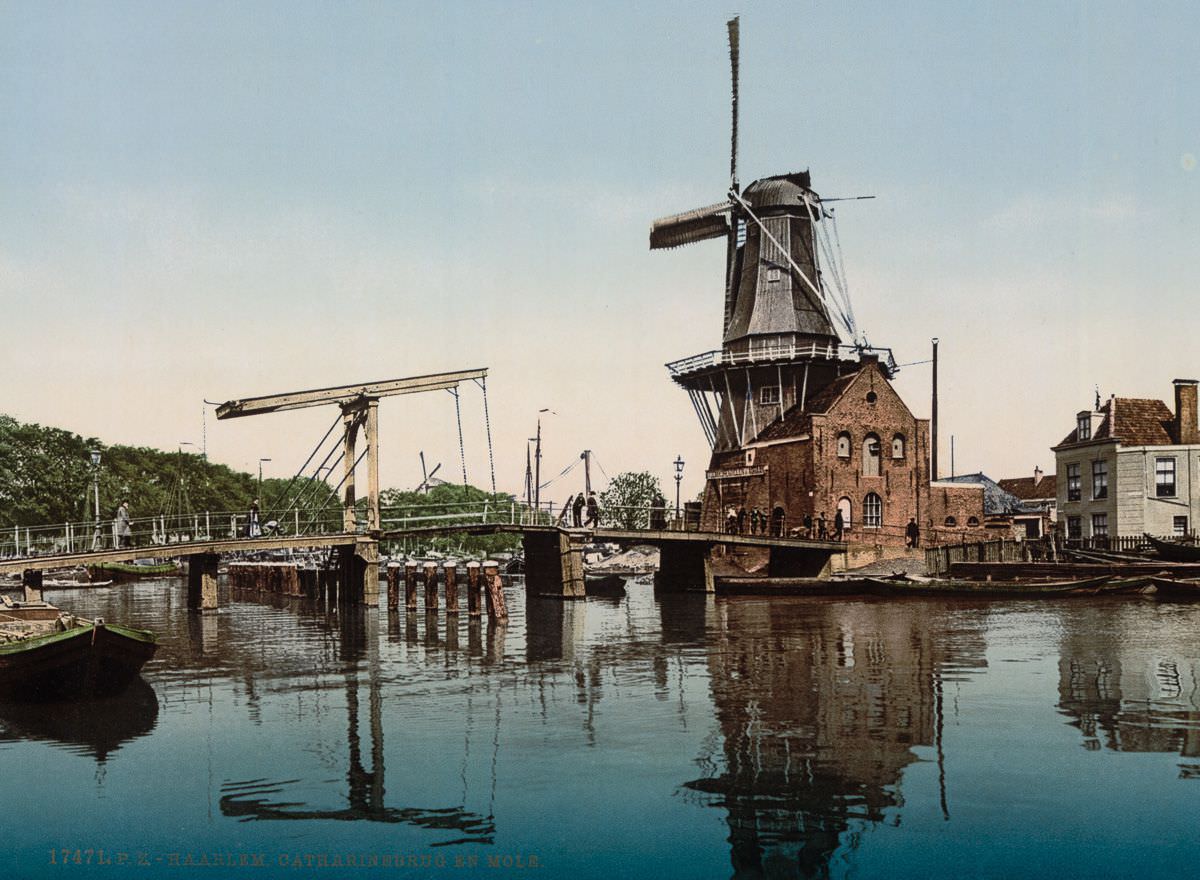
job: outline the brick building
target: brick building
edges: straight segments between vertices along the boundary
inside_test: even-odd
[[[763,511],[773,534],[788,534],[801,527],[805,517],[824,518],[831,533],[836,511],[842,511],[847,541],[903,546],[908,520],[916,520],[926,541],[958,539],[983,519],[983,486],[929,482],[929,420],[916,418],[894,389],[877,355],[863,354],[857,368],[836,378],[801,405],[793,406],[738,449],[715,452],[707,476],[702,515],[706,529],[722,529],[729,510]]]
[[[1026,538],[1038,538],[1054,531],[1057,521],[1057,483],[1055,474],[1046,474],[1039,468],[1035,467],[1032,477],[1009,478],[999,480],[999,486],[1020,500],[1020,508],[1013,515],[1014,532]]]

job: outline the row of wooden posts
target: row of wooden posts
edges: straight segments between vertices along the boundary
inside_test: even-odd
[[[482,615],[481,595],[485,602],[489,619],[506,620],[508,616],[497,562],[489,560],[482,563],[471,561],[466,564],[467,612],[471,618]],[[403,579],[406,611],[415,611],[418,606],[418,566],[422,571],[425,598],[424,603],[426,612],[436,612],[439,608],[438,583],[438,566],[436,562],[419,563],[415,560],[407,560],[403,566]],[[442,565],[446,614],[456,614],[460,612],[457,563],[448,561]],[[387,567],[387,606],[390,612],[398,610],[401,565],[397,562],[390,562]]]
[[[409,560],[402,565],[398,562],[389,563],[386,570],[387,586],[387,607],[392,613],[399,609],[400,586],[403,582],[406,610],[415,611],[418,607],[419,583],[424,585],[424,605],[426,612],[437,612],[440,606],[439,581],[444,585],[445,610],[447,614],[460,614],[458,566],[453,560],[442,564],[440,578],[438,563]],[[316,596],[329,587],[328,582],[336,577],[336,572],[313,569],[302,569],[292,563],[234,563],[229,566],[228,575],[231,587],[241,590],[255,590],[288,596]],[[489,560],[484,562],[470,561],[465,566],[468,617],[482,616],[484,604],[490,619],[500,621],[507,620],[508,616],[497,562]]]

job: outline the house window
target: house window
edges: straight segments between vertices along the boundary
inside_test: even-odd
[[[970,528],[975,528],[979,526],[979,520],[976,516],[972,516],[968,518],[967,525]]]
[[[1176,536],[1186,536],[1188,532],[1188,516],[1173,516],[1173,534]]]
[[[1108,470],[1106,461],[1094,461],[1092,464],[1092,483],[1093,499],[1105,499],[1108,495]]]
[[[946,517],[944,521],[944,526],[949,528],[953,528],[957,526],[957,522],[955,517],[952,515]]]
[[[1078,440],[1083,441],[1091,438],[1091,422],[1090,415],[1085,414],[1078,417]]]
[[[1093,537],[1107,537],[1108,533],[1107,520],[1107,514],[1101,513],[1092,514],[1092,533]]]
[[[880,528],[882,525],[882,501],[879,495],[873,492],[868,494],[864,497],[863,506],[863,524],[865,528]]]
[[[1077,516],[1067,516],[1067,538],[1070,540],[1079,540],[1082,536],[1081,517]]]
[[[903,459],[905,455],[904,445],[905,441],[903,435],[897,434],[893,436],[892,447],[892,459]]]
[[[870,434],[863,440],[862,457],[862,470],[863,476],[880,476],[880,441],[877,435]]]
[[[764,386],[760,388],[759,402],[763,405],[774,405],[780,402],[779,386]]]
[[[781,275],[779,268],[775,267],[771,267],[767,269],[767,282],[779,282]]]
[[[1081,501],[1080,467],[1080,464],[1076,463],[1067,465],[1067,501]]]
[[[1157,458],[1156,463],[1156,471],[1155,476],[1157,497],[1172,497],[1176,495],[1176,462],[1174,458]]]
[[[849,433],[843,432],[837,436],[837,454],[839,458],[850,458],[851,452],[851,439]]]

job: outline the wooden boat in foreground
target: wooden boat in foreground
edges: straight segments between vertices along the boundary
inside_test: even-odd
[[[65,613],[43,601],[20,601],[0,596],[0,700],[18,700],[91,699],[115,694],[129,685],[157,650],[155,636],[149,632],[106,623],[102,619],[88,620]]]
[[[1016,597],[1029,598],[1091,596],[1101,593],[1105,584],[1112,580],[1108,575],[1072,581],[1041,582],[944,580],[908,578],[867,578],[866,582],[872,591],[892,595],[958,595],[976,597]]]

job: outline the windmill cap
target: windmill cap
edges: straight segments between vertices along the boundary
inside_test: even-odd
[[[759,179],[748,185],[741,195],[755,210],[766,210],[786,208],[794,211],[803,204],[805,195],[811,200],[819,200],[819,196],[811,189],[811,179],[809,171],[805,171]]]

